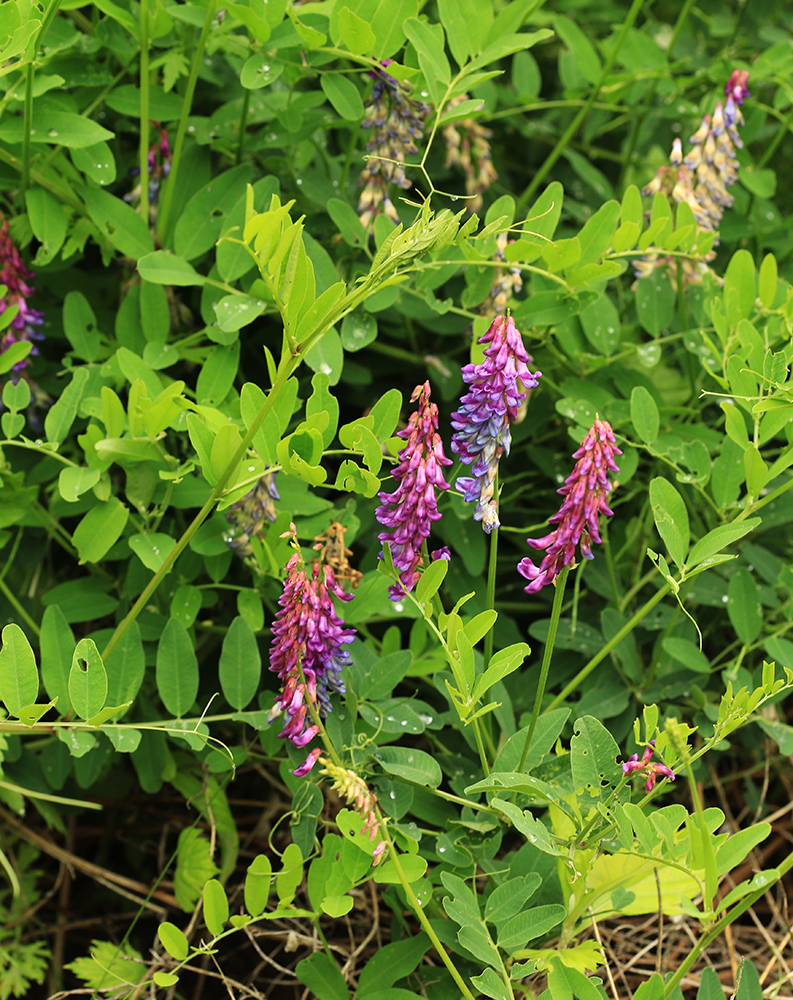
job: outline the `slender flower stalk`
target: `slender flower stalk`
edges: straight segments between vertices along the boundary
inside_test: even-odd
[[[4,219],[0,228],[0,283],[7,289],[0,301],[0,315],[10,309],[16,309],[15,314],[8,325],[0,333],[0,354],[13,344],[24,341],[32,344],[28,358],[39,355],[36,343],[44,340],[44,334],[38,329],[44,321],[44,314],[30,307],[28,301],[33,295],[35,290],[28,282],[36,276],[25,266],[9,232],[8,221]],[[12,378],[15,383],[19,380],[20,374],[27,366],[27,357],[12,366]]]
[[[230,506],[225,512],[225,517],[231,529],[230,533],[225,537],[226,544],[242,558],[249,557],[252,553],[251,539],[259,533],[267,522],[274,522],[277,514],[274,502],[281,499],[275,484],[275,472],[266,472],[245,496]]]
[[[641,772],[646,777],[645,788],[648,792],[653,790],[658,777],[666,777],[671,781],[675,781],[675,774],[668,766],[657,762],[651,762],[654,751],[654,739],[645,749],[640,760],[638,754],[634,754],[626,761],[622,763],[622,769],[625,774],[630,774],[634,772]]]
[[[462,377],[468,388],[451,420],[453,430],[452,449],[465,465],[472,465],[472,476],[459,478],[456,483],[466,502],[476,502],[474,517],[488,534],[500,526],[495,491],[495,483],[501,454],[509,454],[511,441],[510,426],[516,419],[527,390],[535,388],[542,373],[529,371],[528,364],[529,358],[512,316],[498,315],[478,343],[487,344],[484,361],[479,365],[469,364],[462,368]]]
[[[591,542],[601,543],[598,523],[600,514],[613,515],[606,502],[608,494],[612,487],[607,476],[609,472],[620,472],[613,457],[622,453],[616,446],[613,432],[608,422],[597,419],[573,457],[577,460],[574,470],[558,491],[565,499],[559,511],[548,520],[559,527],[540,539],[527,539],[527,544],[534,549],[547,551],[539,568],[529,557],[524,557],[518,565],[518,573],[531,582],[524,588],[527,594],[537,593],[542,587],[555,582],[562,568],[574,566],[576,547],[580,543],[581,555],[592,560]]]
[[[345,689],[341,673],[351,662],[350,653],[343,647],[355,638],[356,630],[346,627],[335,611],[331,595],[346,603],[354,597],[345,593],[336,581],[331,567],[315,561],[308,572],[303,562],[292,524],[293,545],[297,550],[289,560],[283,594],[279,599],[280,609],[273,625],[269,669],[277,674],[281,682],[281,689],[270,712],[270,722],[285,712],[287,719],[279,737],[289,739],[299,749],[305,746],[319,733],[319,726],[311,722],[310,704],[323,717],[331,711],[330,693],[343,693]],[[301,777],[311,769],[322,751],[316,747],[294,773]]]
[[[361,833],[368,834],[371,842],[376,839],[380,826],[377,815],[377,797],[368,787],[365,781],[353,771],[335,764],[328,757],[323,757],[320,762],[322,766],[321,773],[331,779],[331,787],[339,793],[361,816],[364,822]],[[383,855],[387,845],[386,840],[380,840],[375,847],[372,864],[376,865]]]
[[[445,481],[442,467],[453,463],[444,454],[442,441],[438,431],[438,410],[436,404],[430,402],[430,385],[427,380],[423,385],[415,386],[410,402],[420,401],[418,408],[411,416],[407,427],[397,434],[408,443],[398,454],[399,464],[391,471],[399,486],[393,493],[382,492],[378,494],[381,504],[376,511],[376,518],[387,530],[377,535],[381,542],[389,542],[394,564],[399,571],[400,584],[392,586],[389,591],[391,599],[397,601],[413,588],[419,577],[418,569],[423,563],[421,548],[430,533],[432,522],[439,520],[441,516],[437,508],[436,490],[448,490],[449,484]],[[433,558],[448,558],[448,549],[433,553]]]
[[[431,104],[412,98],[409,85],[396,79],[384,70],[393,60],[387,59],[381,62],[382,69],[372,71],[368,74],[374,81],[370,100],[366,104],[366,115],[361,124],[362,129],[371,130],[371,136],[365,148],[370,157],[360,176],[361,193],[358,208],[360,219],[365,228],[369,227],[377,215],[383,213],[395,223],[399,222],[397,211],[390,197],[391,185],[407,190],[412,186],[405,174],[404,155],[418,152],[416,141],[421,137],[426,120],[431,110]]]

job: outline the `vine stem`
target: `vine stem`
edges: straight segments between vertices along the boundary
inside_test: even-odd
[[[550,153],[518,200],[517,205],[517,217],[519,218],[540,185],[564,151],[597,98],[601,88],[613,65],[629,31],[632,27],[644,3],[644,0],[634,0],[624,20],[619,34],[596,83],[586,101]]]
[[[199,72],[212,22],[214,18],[218,0],[209,0],[205,18],[196,48],[186,87],[174,146],[170,172],[165,188],[158,216],[157,233],[159,242],[162,246],[168,233],[168,224],[170,220],[170,213],[176,186],[189,115]]]
[[[541,671],[530,722],[517,772],[521,773],[525,765],[538,721],[548,676],[560,618],[567,579],[571,568],[567,565],[557,577],[555,583],[555,591],[548,634],[541,666]]]
[[[141,0],[140,5],[140,120],[139,163],[141,192],[140,197],[140,213],[148,227],[149,221],[148,147],[149,143],[149,67],[148,6],[149,0]]]
[[[670,583],[665,583],[634,615],[602,648],[576,675],[554,699],[548,707],[549,712],[560,705],[580,684],[594,669],[633,629],[671,589]]]
[[[40,629],[38,625],[18,600],[6,583],[4,579],[0,578],[0,591],[12,606],[20,617],[24,620],[30,630],[38,637],[40,636]]]
[[[257,415],[241,442],[237,450],[219,478],[209,497],[180,538],[159,569],[151,579],[111,637],[102,654],[105,659],[111,654],[130,626],[136,619],[186,546],[212,511],[233,473],[245,456],[249,447],[270,411],[281,390],[297,365],[297,359],[292,359],[280,368],[273,385]]]
[[[429,919],[425,913],[406,876],[395,847],[382,814],[377,807],[376,812],[381,838],[387,842],[390,857],[404,892],[417,918],[433,944],[441,960],[451,975],[463,996],[468,1000],[476,1000],[474,996],[438,937]]]

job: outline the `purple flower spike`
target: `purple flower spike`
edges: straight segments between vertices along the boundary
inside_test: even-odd
[[[421,546],[430,533],[432,522],[439,520],[441,516],[437,509],[436,489],[447,490],[450,486],[445,481],[442,468],[453,463],[444,455],[442,441],[438,432],[438,407],[429,401],[430,386],[428,381],[414,389],[410,402],[420,401],[418,410],[411,415],[407,428],[397,434],[408,442],[398,455],[399,463],[391,473],[400,484],[394,493],[379,492],[380,505],[375,512],[378,523],[391,530],[382,532],[377,536],[381,542],[389,542],[394,564],[400,572],[401,585],[390,587],[389,594],[391,599],[397,601],[410,591],[419,577],[418,568],[422,563]]]
[[[324,717],[331,711],[330,692],[344,693],[345,689],[341,676],[342,670],[351,663],[349,652],[343,647],[355,638],[356,630],[346,627],[335,611],[330,594],[345,602],[351,600],[354,595],[345,593],[337,582],[330,567],[314,563],[308,575],[299,550],[289,560],[283,594],[279,599],[280,609],[271,630],[273,637],[270,654],[270,670],[278,674],[282,684],[270,714],[270,722],[286,711],[286,722],[279,736],[288,740],[301,749],[315,737],[320,729],[311,721],[310,704]],[[315,749],[295,772],[298,777],[309,772],[321,751]],[[303,679],[299,668],[302,664]]]
[[[648,792],[653,790],[658,777],[665,777],[672,781],[676,780],[672,770],[664,764],[652,762],[652,758],[654,751],[654,740],[644,750],[641,760],[637,754],[633,754],[628,761],[623,762],[622,769],[625,774],[641,771],[646,774],[645,788]]]
[[[543,549],[547,551],[539,568],[535,566],[530,557],[524,557],[518,565],[518,572],[531,582],[524,588],[526,593],[537,593],[545,585],[553,583],[563,568],[574,565],[576,545],[580,543],[581,555],[592,560],[591,542],[601,543],[598,522],[600,513],[613,516],[605,500],[612,487],[608,479],[608,472],[620,472],[613,457],[623,453],[616,447],[614,435],[609,423],[596,417],[595,422],[581,446],[573,455],[577,462],[571,475],[557,492],[565,497],[560,510],[548,520],[559,527],[540,539],[527,539],[527,544],[534,549]]]
[[[22,341],[44,341],[44,334],[36,328],[41,326],[44,320],[44,314],[31,308],[28,303],[35,291],[27,282],[34,277],[34,273],[25,266],[17,249],[12,242],[7,220],[3,220],[0,230],[0,283],[6,287],[7,291],[0,301],[0,314],[12,307],[18,307],[18,311],[4,332],[0,336],[0,354],[13,344]],[[27,359],[23,359],[12,366],[12,378],[14,383],[18,382],[21,372],[27,367]],[[34,342],[28,358],[39,354]]]
[[[494,494],[496,475],[501,454],[509,454],[511,440],[510,424],[516,420],[519,407],[529,389],[535,388],[542,373],[529,371],[528,364],[529,358],[512,316],[498,315],[479,342],[486,345],[484,362],[478,365],[469,364],[462,368],[462,378],[470,390],[461,398],[460,407],[451,417],[453,431],[452,449],[466,466],[472,464],[472,476],[459,478],[455,483],[467,502],[477,501],[473,519],[481,522],[487,534],[500,526]]]

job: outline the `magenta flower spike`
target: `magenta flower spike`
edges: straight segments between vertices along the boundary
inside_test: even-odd
[[[511,441],[510,424],[516,420],[519,407],[528,390],[535,388],[542,373],[529,371],[528,364],[529,358],[512,316],[498,315],[478,342],[486,345],[484,362],[477,365],[469,364],[462,368],[462,377],[468,388],[451,420],[454,432],[451,447],[465,465],[472,465],[472,476],[458,478],[456,486],[463,494],[466,502],[477,502],[473,519],[480,521],[488,534],[499,527],[495,481],[501,454],[509,454]]]
[[[336,581],[331,567],[315,562],[308,574],[298,550],[289,560],[283,594],[279,599],[280,610],[272,627],[272,640],[269,669],[278,674],[281,681],[281,689],[270,712],[270,721],[286,712],[286,722],[279,736],[290,740],[296,747],[303,748],[318,734],[320,728],[312,722],[309,704],[323,717],[331,711],[330,692],[344,693],[345,687],[341,677],[342,670],[351,663],[350,653],[343,647],[355,639],[356,629],[347,628],[335,610],[330,594],[345,602],[353,598],[353,594],[347,594]],[[298,777],[309,772],[321,751],[313,749],[304,764],[294,772]]]
[[[421,546],[430,533],[432,522],[439,520],[441,516],[437,508],[436,490],[447,490],[449,485],[444,478],[442,467],[453,463],[444,454],[442,441],[438,431],[438,410],[436,404],[430,402],[430,383],[415,386],[410,402],[420,401],[418,408],[411,416],[407,427],[397,434],[408,443],[398,454],[399,464],[391,471],[399,486],[393,493],[382,492],[378,494],[381,504],[376,511],[376,518],[387,530],[378,535],[380,542],[389,542],[394,565],[400,572],[400,585],[391,586],[389,593],[392,600],[398,600],[411,590],[419,577],[418,568],[422,563]],[[446,559],[446,553],[439,549],[438,556]]]
[[[34,293],[34,289],[27,283],[36,275],[24,265],[18,250],[13,244],[9,231],[8,222],[4,219],[0,228],[0,283],[8,289],[0,301],[0,314],[16,305],[18,311],[6,329],[0,336],[0,354],[13,344],[24,340],[33,344],[28,357],[36,356],[39,352],[34,342],[44,340],[44,334],[38,329],[44,321],[44,314],[30,307],[28,301]],[[12,378],[15,383],[19,380],[20,374],[27,366],[27,359],[23,359],[12,366]]]
[[[550,523],[559,525],[554,531],[539,539],[526,539],[530,548],[546,550],[546,554],[538,568],[528,556],[523,558],[518,565],[518,572],[531,582],[524,588],[526,593],[536,593],[548,584],[553,583],[563,568],[574,565],[576,546],[580,543],[581,555],[592,560],[591,542],[601,543],[598,523],[600,514],[613,515],[606,502],[611,486],[608,477],[609,472],[619,472],[613,456],[623,454],[616,446],[614,435],[609,423],[596,417],[594,425],[573,457],[577,460],[574,470],[558,491],[565,499],[559,511],[549,519]]]
[[[675,775],[669,767],[661,763],[651,762],[654,751],[654,740],[646,747],[640,760],[638,754],[634,754],[622,764],[622,769],[625,774],[641,771],[646,775],[645,788],[648,792],[653,790],[658,777],[665,777],[672,781],[676,780]]]

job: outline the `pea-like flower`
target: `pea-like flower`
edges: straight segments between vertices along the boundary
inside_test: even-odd
[[[510,426],[517,418],[520,405],[529,389],[535,388],[542,373],[529,371],[528,364],[529,358],[512,317],[499,315],[478,342],[486,345],[484,361],[479,365],[469,364],[462,368],[462,377],[469,389],[450,419],[454,431],[451,447],[465,465],[472,465],[472,476],[458,478],[456,486],[463,494],[466,502],[476,502],[474,519],[481,522],[487,534],[499,526],[495,482],[501,454],[509,454],[511,441]]]
[[[400,572],[400,585],[392,586],[389,591],[392,600],[398,600],[411,590],[419,577],[418,567],[423,563],[421,547],[430,533],[432,522],[439,520],[436,490],[448,490],[442,467],[453,463],[444,454],[442,441],[438,431],[438,410],[436,404],[430,402],[430,385],[427,380],[423,385],[415,386],[410,402],[420,401],[418,408],[411,416],[407,427],[397,434],[408,442],[398,455],[398,464],[391,472],[399,484],[393,493],[382,492],[378,494],[381,504],[376,511],[376,519],[389,530],[378,534],[380,542],[389,542],[394,565]]]
[[[354,597],[347,594],[336,581],[332,569],[315,561],[308,572],[298,549],[289,560],[283,593],[279,599],[280,608],[273,625],[269,669],[277,674],[281,682],[281,689],[270,712],[270,721],[285,712],[288,718],[279,736],[291,740],[296,747],[305,747],[317,734],[320,728],[313,722],[309,706],[313,707],[321,717],[331,712],[330,693],[343,693],[345,689],[341,673],[351,662],[350,654],[344,647],[355,638],[356,630],[347,627],[335,611],[331,595],[346,603]],[[306,761],[294,774],[302,775],[310,770],[321,751],[310,752]]]
[[[39,352],[35,344],[44,340],[44,335],[39,328],[44,320],[44,314],[32,308],[28,301],[33,295],[35,290],[28,282],[36,275],[25,266],[9,232],[8,221],[4,219],[0,228],[0,283],[7,289],[0,301],[0,315],[10,309],[16,308],[16,313],[10,322],[0,334],[0,354],[16,343],[26,341],[32,344],[28,357],[37,356]],[[20,374],[27,366],[27,357],[12,365],[12,377],[15,383],[19,380]]]
[[[622,763],[622,769],[625,774],[641,771],[646,777],[645,788],[648,792],[653,789],[658,777],[665,777],[672,781],[676,780],[672,770],[664,764],[652,761],[654,750],[654,739],[645,749],[640,760],[638,754],[634,754],[626,761]]]
[[[365,104],[366,114],[361,124],[361,129],[372,130],[365,148],[370,155],[367,165],[361,173],[359,183],[363,189],[359,198],[358,211],[362,223],[367,229],[378,214],[385,213],[395,224],[399,221],[396,209],[390,197],[391,184],[403,189],[411,188],[411,181],[406,178],[404,165],[405,155],[418,152],[417,140],[421,137],[426,120],[431,110],[431,105],[412,97],[409,85],[396,79],[384,70],[393,60],[387,59],[381,62],[381,69],[370,71],[368,75],[374,80],[370,100]]]
[[[259,533],[267,522],[274,522],[277,514],[274,502],[281,499],[275,484],[275,472],[266,472],[244,497],[233,503],[224,513],[231,530],[225,539],[228,546],[240,556],[244,558],[252,554],[251,539]]]
[[[559,511],[548,520],[559,527],[540,539],[527,539],[527,544],[535,550],[546,549],[546,554],[538,568],[528,556],[523,558],[518,565],[518,573],[531,582],[524,588],[526,593],[537,593],[542,587],[554,582],[562,569],[574,565],[576,546],[580,544],[581,555],[592,560],[591,542],[601,543],[598,523],[600,514],[613,515],[606,502],[611,486],[608,477],[609,472],[620,472],[613,457],[623,453],[616,447],[614,435],[609,423],[596,417],[594,424],[580,447],[573,455],[577,461],[573,471],[564,484],[557,492],[565,498]]]
[[[339,793],[354,810],[365,820],[361,832],[368,834],[371,842],[376,839],[379,825],[376,813],[377,797],[368,787],[365,781],[353,771],[335,764],[328,757],[323,757],[321,761],[323,774],[329,777],[332,783],[331,787]],[[387,845],[385,840],[380,840],[375,847],[372,864],[376,865],[382,856]]]

